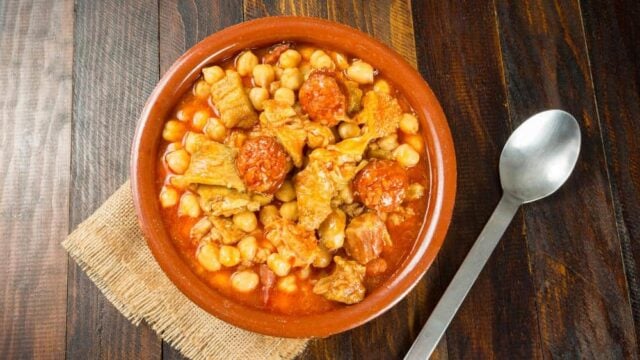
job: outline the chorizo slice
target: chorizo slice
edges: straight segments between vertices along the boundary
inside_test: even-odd
[[[340,85],[332,73],[325,71],[316,71],[311,73],[301,86],[299,92],[299,101],[303,109],[309,116],[314,121],[330,127],[335,125],[341,120],[345,118],[346,108],[346,97]]]
[[[409,181],[406,171],[397,162],[390,160],[373,160],[364,167],[356,176],[354,180],[355,194],[361,202],[369,208],[383,212],[390,212],[396,210],[405,199]]]
[[[267,194],[272,194],[276,192],[284,181],[286,175],[290,168],[288,157],[285,151],[275,138],[267,136],[261,136],[246,140],[240,149],[236,162],[237,168],[244,182],[249,190],[260,193]]]

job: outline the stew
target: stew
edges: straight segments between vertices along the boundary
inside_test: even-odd
[[[397,270],[418,236],[425,210],[429,185],[428,160],[418,121],[404,97],[390,84],[393,74],[379,74],[370,64],[342,53],[307,44],[282,43],[266,48],[245,50],[233,58],[203,69],[190,92],[184,95],[165,121],[158,158],[157,185],[164,223],[177,249],[196,273],[213,288],[233,300],[254,307],[281,314],[312,314],[360,302],[382,282]]]

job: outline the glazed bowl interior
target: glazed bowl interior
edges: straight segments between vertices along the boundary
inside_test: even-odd
[[[456,180],[455,156],[449,128],[439,103],[428,86],[417,72],[397,54],[383,44],[352,28],[324,20],[300,17],[274,17],[247,22],[223,30],[207,38],[186,52],[165,74],[151,95],[142,113],[133,143],[131,164],[133,193],[136,210],[150,250],[166,274],[185,295],[206,311],[227,322],[245,329],[268,335],[287,337],[324,337],[356,327],[383,313],[404,297],[415,285],[433,261],[444,239],[450,220],[455,196]],[[419,118],[428,155],[430,175],[431,179],[427,198],[428,204],[418,238],[398,270],[360,303],[323,313],[308,315],[288,315],[276,314],[243,305],[228,299],[210,287],[193,272],[174,246],[163,223],[156,188],[156,162],[164,120],[183,94],[190,89],[203,67],[217,63],[236,54],[243,49],[260,47],[283,41],[303,42],[341,51],[368,62],[378,69],[407,100]]]

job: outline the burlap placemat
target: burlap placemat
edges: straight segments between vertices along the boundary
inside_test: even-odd
[[[291,359],[303,351],[308,341],[303,339],[289,339],[269,337],[246,331],[223,322],[203,310],[193,303],[177,289],[160,268],[147,246],[136,217],[129,182],[127,181],[90,217],[68,236],[62,245],[107,298],[124,316],[137,325],[144,320],[166,341],[186,356],[193,359]]]

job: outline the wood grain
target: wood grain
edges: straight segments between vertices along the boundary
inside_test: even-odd
[[[470,2],[414,1],[414,19],[418,57],[421,71],[440,100],[453,132],[458,168],[458,189],[453,219],[448,236],[438,257],[441,270],[440,282],[448,284],[499,201],[501,193],[497,168],[500,151],[511,130],[506,105],[507,98],[501,61],[499,37],[493,5],[488,2]],[[455,318],[446,334],[449,358],[457,359],[476,358],[541,358],[540,339],[534,290],[529,267],[522,215],[518,213]]]
[[[5,89],[0,94],[0,148],[2,152],[0,167],[3,173],[0,177],[0,251],[3,256],[0,266],[0,352],[3,358],[63,358],[65,354],[65,341],[67,261],[65,252],[59,244],[68,232],[68,217],[72,90],[71,86],[73,44],[73,2],[66,0],[55,2],[0,2],[0,81]]]
[[[592,76],[595,88],[597,108],[607,161],[616,219],[623,257],[635,325],[636,344],[640,343],[640,225],[640,144],[637,137],[640,132],[640,56],[640,30],[638,26],[640,19],[640,1],[585,1],[581,3]]]
[[[74,38],[74,119],[72,149],[71,226],[74,227],[87,217],[128,178],[129,154],[134,128],[143,105],[158,79],[158,5],[156,1],[80,1],[76,2],[76,20]],[[107,358],[112,359],[161,358],[161,341],[145,323],[136,328],[112,306],[74,262],[70,260],[68,285],[67,355],[71,358],[84,359]]]
[[[160,74],[164,74],[177,58],[198,42],[217,31],[242,21],[243,17],[242,7],[238,6],[237,2],[233,0],[206,0],[184,1],[160,0],[159,9],[159,44]],[[183,355],[163,340],[162,349],[162,356],[163,360],[174,359],[184,359]]]
[[[593,88],[578,1],[551,2],[533,0],[517,2],[496,2],[505,71],[507,76],[509,112],[515,127],[535,112],[548,108],[562,108],[575,115],[579,121],[582,132],[582,150],[575,171],[567,183],[557,193],[545,200],[526,206],[524,210],[527,240],[539,308],[539,322],[545,358],[630,358],[636,356],[638,350],[621,256],[621,247],[617,232]]]

